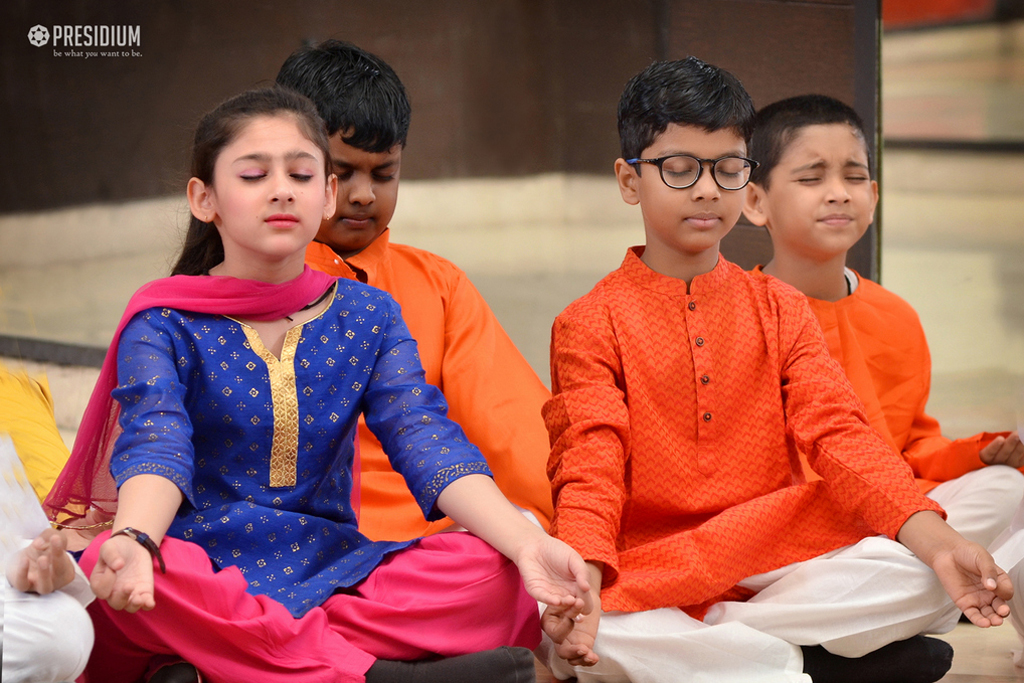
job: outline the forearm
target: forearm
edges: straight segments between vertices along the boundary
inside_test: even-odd
[[[119,488],[118,499],[118,507],[113,526],[115,531],[129,526],[147,534],[159,545],[183,500],[182,493],[176,484],[161,476],[149,474],[142,474],[130,478]]]
[[[963,541],[963,538],[936,513],[932,511],[921,511],[910,516],[897,533],[896,540],[905,546],[927,565],[933,567],[936,556]]]
[[[517,560],[521,548],[531,541],[546,536],[545,532],[527,519],[504,497],[491,478],[484,475],[468,475],[449,484],[438,497],[437,505],[446,515],[513,561]]]

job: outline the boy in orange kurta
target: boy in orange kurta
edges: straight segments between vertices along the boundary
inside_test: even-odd
[[[854,392],[828,351],[803,295],[773,277],[744,271],[719,256],[719,243],[738,220],[751,167],[746,144],[754,112],[749,97],[733,75],[693,58],[653,64],[628,82],[618,108],[623,157],[614,163],[622,198],[642,209],[647,245],[629,250],[622,266],[556,318],[552,335],[552,398],[543,410],[553,446],[548,468],[556,498],[552,530],[589,561],[595,611],[574,623],[550,609],[544,619],[555,676],[590,681],[809,681],[852,675],[862,681],[938,679],[950,665],[950,650],[916,634],[951,629],[961,608],[978,626],[998,625],[1007,614],[1012,583],[983,548],[962,538],[943,521],[939,506],[920,494],[909,469],[869,426]],[[822,481],[804,481],[797,452],[803,450]],[[934,652],[941,661],[917,661],[914,656]],[[1013,556],[1024,556],[1024,533]]]
[[[507,335],[478,291],[458,267],[435,254],[391,242],[388,226],[396,206],[401,160],[411,112],[402,84],[392,69],[381,59],[345,42],[330,40],[291,54],[281,69],[276,81],[309,96],[328,126],[333,164],[339,187],[336,214],[324,222],[306,254],[309,266],[336,276],[356,279],[389,292],[400,304],[404,320],[417,343],[427,381],[443,390],[451,418],[460,424],[471,441],[481,449],[504,496],[546,528],[552,514],[550,488],[543,471],[549,447],[540,409],[550,394]],[[360,531],[372,539],[406,540],[451,527],[449,518],[427,523],[401,476],[393,470],[379,443],[361,419],[359,425],[360,471]]]
[[[911,466],[921,489],[945,508],[948,523],[967,538],[989,547],[1010,524],[1024,494],[1024,477],[1015,469],[1024,465],[1024,447],[1016,433],[981,434],[954,441],[944,437],[937,421],[925,413],[930,388],[931,360],[922,326],[914,309],[900,297],[845,267],[847,252],[866,231],[873,220],[878,186],[872,179],[863,123],[851,107],[828,96],[807,95],[786,99],[763,108],[757,115],[750,151],[762,162],[752,175],[745,211],[752,223],[766,226],[774,244],[774,257],[762,270],[803,291],[822,327],[831,355],[840,363],[866,409],[869,422]]]

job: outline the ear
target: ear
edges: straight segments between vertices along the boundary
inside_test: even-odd
[[[766,191],[759,185],[752,182],[747,184],[745,199],[743,208],[743,212],[747,219],[753,224],[759,226],[766,226],[768,218],[766,209],[767,207],[767,198]]]
[[[188,182],[187,187],[187,197],[191,212],[198,220],[209,223],[214,221],[217,215],[216,210],[216,203],[212,192],[212,188],[196,177],[192,177]]]
[[[336,174],[332,173],[328,176],[325,191],[325,202],[322,220],[327,220],[333,217],[336,210],[336,203],[338,188],[338,179]]]
[[[879,192],[878,183],[872,179],[871,183],[872,193],[872,202],[871,211],[872,215],[874,214],[876,209],[879,198]]]
[[[614,168],[618,184],[622,198],[627,204],[634,205],[639,204],[640,200],[638,190],[639,179],[637,169],[633,166],[629,164],[622,158],[618,158],[615,162]]]

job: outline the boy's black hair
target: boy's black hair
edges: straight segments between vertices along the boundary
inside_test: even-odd
[[[622,157],[628,159],[639,157],[670,124],[697,126],[711,132],[724,129],[732,129],[745,140],[749,139],[752,128],[754,109],[751,99],[738,79],[730,73],[691,56],[683,60],[655,62],[635,76],[627,83],[620,99],[618,110],[618,126]]]
[[[276,78],[277,84],[294,89],[312,100],[326,124],[330,136],[342,131],[342,141],[361,150],[373,153],[385,152],[396,145],[405,146],[410,123],[411,109],[404,87],[394,70],[380,58],[350,43],[332,39],[296,51],[286,59]]]
[[[832,97],[814,94],[808,94],[784,99],[766,106],[757,112],[754,121],[754,129],[750,142],[749,155],[760,164],[752,171],[751,181],[767,189],[770,173],[778,164],[786,150],[803,128],[814,125],[848,124],[864,143],[870,170],[872,166],[871,150],[863,121],[852,107]]]

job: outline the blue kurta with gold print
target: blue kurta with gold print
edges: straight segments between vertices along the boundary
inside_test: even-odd
[[[253,329],[227,317],[153,308],[136,315],[124,329],[119,345],[118,386],[113,395],[121,403],[121,434],[110,463],[117,485],[138,474],[158,474],[176,483],[186,497],[167,534],[200,545],[217,567],[238,566],[249,583],[249,592],[274,597],[298,617],[325,601],[334,590],[354,585],[366,577],[386,554],[407,546],[410,542],[372,542],[359,533],[351,502],[354,433],[360,412],[406,481],[428,519],[442,516],[435,508],[436,497],[452,481],[468,474],[490,474],[484,459],[456,424],[447,419],[445,402],[439,390],[425,382],[415,345],[392,298],[384,292],[354,281],[339,281],[332,302],[323,314],[288,331],[279,360],[266,349]]]

